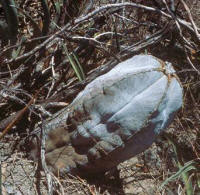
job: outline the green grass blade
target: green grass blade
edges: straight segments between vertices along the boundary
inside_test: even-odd
[[[69,54],[68,50],[66,46],[67,45],[63,45],[65,52],[66,53],[70,63],[75,73],[79,80],[79,81],[83,81],[83,79],[82,74],[78,65],[77,65],[75,60],[74,59],[72,54]]]
[[[198,172],[196,178],[197,176],[197,185],[200,190],[200,171]]]
[[[22,44],[26,41],[26,37],[24,36],[23,35],[20,41],[19,47],[17,49],[13,49],[12,52],[12,58],[14,58],[18,57],[22,49]]]
[[[193,195],[193,187],[191,179],[190,181],[190,176],[189,171],[194,170],[192,171],[196,171],[195,172],[199,170],[198,163],[197,164],[198,160],[193,160],[188,162],[184,164],[183,159],[181,153],[181,152],[178,147],[178,144],[176,144],[176,141],[168,135],[166,133],[165,136],[170,144],[172,145],[174,151],[176,156],[177,166],[179,169],[179,171],[175,174],[170,177],[163,182],[161,186],[162,187],[171,181],[172,181],[180,177],[181,176],[185,185],[186,193],[188,195]]]
[[[161,184],[161,188],[162,188],[171,181],[173,181],[181,176],[186,173],[192,170],[198,170],[197,167],[198,164],[197,163],[195,160],[193,160],[188,162],[181,168],[180,168],[178,172],[177,172],[173,175],[167,179]]]
[[[77,64],[80,71],[79,71],[81,75],[82,80],[85,80],[85,75],[82,67],[75,53],[73,51],[72,54],[76,62],[76,64]]]

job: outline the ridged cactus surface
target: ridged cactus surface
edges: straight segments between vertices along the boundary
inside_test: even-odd
[[[162,61],[150,55],[137,55],[119,64],[109,72],[99,77],[89,84],[86,87],[74,100],[65,112],[64,122],[59,123],[65,126],[54,128],[48,132],[46,143],[46,157],[47,163],[56,173],[59,169],[60,173],[85,174],[104,172],[124,161],[142,152],[150,146],[161,132],[168,127],[182,104],[182,88],[171,64]]]

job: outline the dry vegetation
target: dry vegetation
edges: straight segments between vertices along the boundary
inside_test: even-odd
[[[91,1],[87,0],[41,0],[37,1],[29,0],[15,0],[16,5],[7,10],[3,5],[5,1],[1,0],[0,9],[0,161],[1,165],[0,188],[4,194],[48,194],[53,190],[55,194],[172,194],[200,194],[200,21],[200,0],[179,0],[100,0]],[[35,125],[48,118],[54,113],[70,103],[77,94],[85,85],[98,76],[106,72],[119,62],[139,53],[148,53],[167,61],[172,62],[182,83],[184,90],[184,104],[175,120],[165,135],[161,136],[151,148],[137,157],[118,165],[119,175],[111,172],[105,175],[99,175],[95,178],[84,179],[68,175],[64,178],[56,177],[51,174],[52,184],[48,185],[46,174],[40,171],[41,167],[26,158],[28,154],[20,149],[28,146],[19,147],[19,143],[33,130]]]

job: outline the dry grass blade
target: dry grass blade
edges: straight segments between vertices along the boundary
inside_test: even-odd
[[[35,99],[37,96],[39,92],[39,90],[35,95],[28,103],[19,113],[16,117],[3,131],[0,135],[0,140],[4,137],[15,124],[23,115],[27,110],[31,104],[35,101]]]
[[[194,21],[190,11],[187,5],[184,0],[180,0],[181,2],[184,6],[185,10],[186,10],[189,17],[191,23],[193,27],[194,31],[196,35],[196,37],[199,41],[199,45],[200,43],[200,35],[198,31],[198,29]]]

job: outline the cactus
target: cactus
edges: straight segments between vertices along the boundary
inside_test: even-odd
[[[182,104],[182,88],[171,64],[162,61],[150,55],[138,55],[119,64],[109,72],[99,77],[89,84],[74,100],[69,107],[63,110],[50,122],[46,124],[45,129],[47,133],[46,148],[46,157],[47,163],[56,173],[59,169],[63,173],[84,174],[104,172],[124,161],[142,152],[150,146],[161,132],[168,127],[174,118],[175,114]],[[52,126],[53,122],[58,124],[56,128]]]

